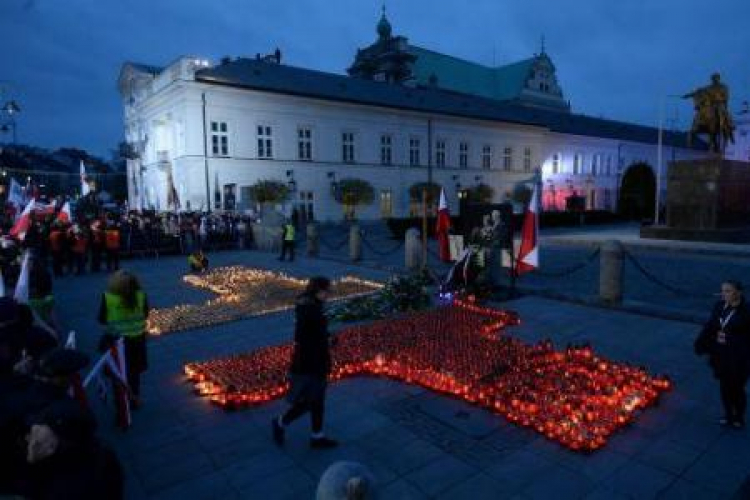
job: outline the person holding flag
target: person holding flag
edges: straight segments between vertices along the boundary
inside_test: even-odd
[[[521,242],[515,268],[515,275],[519,276],[522,274],[539,268],[538,240],[539,218],[539,183],[535,182],[530,201],[525,212],[521,233]]]
[[[444,189],[441,187],[437,220],[436,233],[438,244],[439,257],[442,262],[450,262],[450,250],[449,235],[448,233],[451,225],[450,216]]]
[[[98,318],[99,323],[105,325],[108,334],[113,337],[124,339],[124,363],[126,367],[123,371],[129,387],[132,406],[136,408],[140,406],[141,400],[140,382],[142,373],[148,369],[146,341],[146,322],[149,310],[148,300],[136,276],[126,271],[121,270],[112,274],[107,285],[107,290],[102,297]]]

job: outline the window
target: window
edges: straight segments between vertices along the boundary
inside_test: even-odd
[[[503,169],[506,171],[511,171],[513,168],[513,151],[512,147],[505,147],[503,151]]]
[[[612,156],[610,153],[608,156],[607,154],[606,165],[606,175],[611,177],[612,173],[612,168],[611,170],[612,162]]]
[[[342,161],[345,163],[354,163],[355,159],[355,147],[354,132],[343,132],[341,138],[342,136]]]
[[[459,147],[459,164],[460,168],[468,168],[468,162],[469,146],[468,142],[460,142]]]
[[[303,227],[306,223],[314,220],[314,191],[299,191],[299,200],[297,203],[298,215]]]
[[[409,166],[420,166],[420,138],[410,138],[409,145]]]
[[[552,158],[552,173],[557,175],[560,171],[560,154],[554,154]]]
[[[273,158],[272,134],[272,130],[270,126],[259,125],[257,128],[257,152],[258,158]]]
[[[385,134],[381,135],[380,144],[380,160],[382,165],[392,165],[392,136]]]
[[[482,164],[482,168],[487,169],[491,169],[492,149],[490,145],[484,145],[482,148],[482,158],[481,160]]]
[[[592,176],[596,176],[599,170],[600,166],[600,154],[594,154],[592,155],[591,166],[591,172],[590,172]]]
[[[532,161],[532,148],[530,147],[525,147],[524,149],[523,168],[525,172],[529,172],[531,171]]]
[[[304,127],[298,127],[298,160],[308,161],[312,161],[312,133],[310,128]]]
[[[574,155],[573,168],[573,174],[577,175],[581,173],[581,169],[583,160],[583,155],[579,153],[578,153]]]
[[[211,142],[212,154],[215,156],[229,156],[228,141],[228,126],[226,122],[221,122],[211,121]]]
[[[392,192],[389,188],[388,190],[380,190],[380,213],[382,218],[388,218],[392,217],[393,213]]]
[[[446,144],[445,140],[436,140],[436,152],[435,163],[437,167],[445,167],[446,155]]]

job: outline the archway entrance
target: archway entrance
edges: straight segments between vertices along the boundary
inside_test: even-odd
[[[626,171],[623,177],[620,189],[618,207],[618,213],[623,217],[630,220],[636,220],[653,219],[656,187],[656,180],[652,169],[647,163],[637,163],[630,166]]]

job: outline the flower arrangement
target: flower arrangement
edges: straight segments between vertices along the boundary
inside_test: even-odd
[[[395,275],[378,291],[372,294],[351,299],[342,302],[331,307],[329,314],[332,320],[342,322],[347,322],[371,319],[380,319],[396,312],[415,311],[424,309],[430,306],[431,302],[427,287],[434,283],[432,279],[426,272],[418,272],[407,275]]]

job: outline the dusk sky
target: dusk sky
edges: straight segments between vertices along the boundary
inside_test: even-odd
[[[16,100],[23,110],[17,119],[18,142],[45,147],[75,146],[105,157],[123,137],[122,108],[116,85],[120,67],[126,60],[162,66],[182,55],[196,55],[217,62],[223,56],[254,56],[257,52],[268,53],[279,47],[285,64],[344,74],[356,51],[376,40],[375,28],[383,2],[370,0],[296,0],[292,1],[210,0],[0,0],[0,87],[3,91],[0,101]],[[692,115],[691,103],[665,96],[685,93],[708,82],[711,73],[718,70],[732,91],[731,109],[737,112],[750,97],[750,0],[699,1],[695,0],[472,0],[401,0],[384,2],[394,34],[406,36],[413,44],[487,65],[513,63],[539,52],[541,35],[545,35],[547,51],[557,68],[560,83],[575,112],[652,125],[657,125],[660,103],[664,100],[667,118],[676,116],[684,128]],[[9,133],[0,138],[2,142],[10,141]]]

